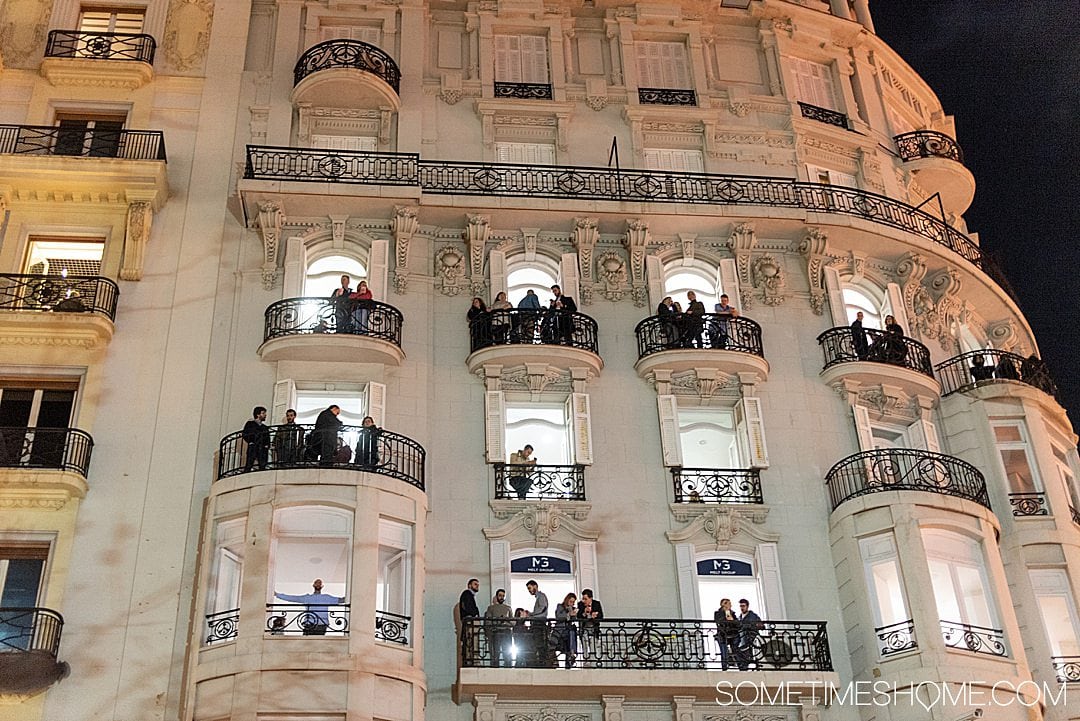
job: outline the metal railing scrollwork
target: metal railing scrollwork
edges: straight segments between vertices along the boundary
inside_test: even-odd
[[[114,321],[119,291],[116,283],[108,278],[92,276],[22,274],[0,274],[0,310],[29,311],[47,311],[71,313],[88,312],[99,313]]]
[[[571,313],[559,310],[528,310],[510,309],[489,311],[475,318],[469,323],[470,337],[470,352],[493,346],[508,345],[563,345],[588,351],[598,354],[597,335],[597,323],[593,318],[581,313]]]
[[[323,70],[337,68],[353,68],[375,76],[386,82],[395,92],[399,94],[400,71],[392,57],[380,48],[364,42],[350,39],[332,39],[317,44],[305,51],[298,60],[294,68],[294,86],[310,74]]]
[[[935,371],[942,385],[942,396],[958,392],[964,392],[999,381],[1017,381],[1039,389],[1057,399],[1057,387],[1045,363],[1036,356],[1025,357],[1007,351],[991,349],[967,352],[936,365]]]
[[[849,129],[848,117],[844,113],[802,102],[798,102],[802,116],[807,118],[813,120],[836,126],[845,129]]]
[[[639,104],[675,105],[682,106],[697,106],[696,93],[693,89],[643,88],[638,88]]]
[[[0,653],[11,652],[46,652],[55,658],[59,648],[64,621],[61,614],[51,609],[40,607],[0,607]]]
[[[906,161],[918,158],[930,158],[935,157],[944,158],[963,163],[963,154],[961,148],[953,138],[941,132],[926,130],[920,130],[896,135],[893,139],[897,146],[901,159]]]
[[[861,452],[841,460],[828,471],[825,481],[833,510],[846,501],[871,493],[890,491],[921,491],[964,498],[991,509],[984,476],[976,467],[960,459],[947,455],[916,449],[892,448]]]
[[[1080,526],[1080,510],[1079,510],[1071,505],[1069,507],[1072,521],[1076,524]]]
[[[55,30],[49,32],[45,54],[46,58],[72,58],[135,61],[153,65],[156,46],[156,41],[151,35],[71,30]]]
[[[731,317],[723,314],[707,313],[700,317],[686,314],[674,314],[667,316],[651,316],[640,321],[635,328],[639,359],[665,350],[694,348],[740,352],[764,357],[761,326],[754,321],[743,317]]]
[[[365,300],[336,302],[325,298],[301,297],[278,301],[267,307],[264,316],[264,342],[273,338],[294,335],[331,334],[345,334],[362,336],[384,340],[400,348],[403,317],[399,310],[388,304],[371,300]]]
[[[266,613],[265,634],[272,636],[348,636],[349,630],[350,604],[289,604],[266,604]]]
[[[537,99],[553,99],[552,86],[548,84],[503,82],[494,82],[494,94],[496,98]]]
[[[737,629],[733,636],[719,637],[715,622],[703,620],[635,619],[607,619],[569,623],[555,620],[529,620],[470,618],[463,622],[460,659],[463,667],[500,668],[554,668],[575,666],[594,669],[737,670],[805,670],[832,671],[832,664],[825,622],[763,621]]]
[[[759,504],[763,503],[759,469],[719,469],[675,467],[671,469],[674,487],[674,498],[676,503],[722,503]]]
[[[411,617],[386,611],[376,610],[375,621],[375,638],[380,640],[405,646],[411,645],[408,633]]]
[[[426,451],[416,441],[389,430],[362,426],[343,426],[337,431],[315,430],[314,424],[284,424],[264,427],[266,434],[251,455],[240,430],[223,438],[219,446],[218,479],[254,471],[311,468],[334,468],[369,472],[397,478],[424,491]]]
[[[849,327],[843,326],[829,329],[820,334],[817,339],[823,350],[825,358],[824,369],[840,363],[866,361],[889,364],[907,368],[933,378],[934,374],[929,351],[923,344],[911,338],[865,327],[861,338]]]
[[[154,160],[167,161],[163,132],[102,128],[73,128],[54,126],[4,125],[0,125],[0,154],[70,156],[113,158],[132,160]]]
[[[977,653],[1001,657],[1008,656],[1002,630],[962,623],[942,620],[940,623],[943,641],[947,647],[966,650]]]
[[[1010,505],[1012,506],[1012,515],[1016,517],[1043,516],[1047,516],[1049,512],[1046,506],[1046,500],[1045,493],[1039,492],[1027,492],[1023,493],[1008,493]]]
[[[1080,683],[1080,656],[1060,656],[1051,658],[1052,664],[1055,671],[1056,679],[1060,683]]]
[[[90,435],[84,431],[72,428],[20,427],[0,427],[0,467],[11,468],[36,468],[72,471],[86,478],[94,442]]]
[[[205,645],[211,645],[236,638],[238,634],[239,614],[239,609],[235,608],[206,615],[206,630]]]
[[[495,474],[495,499],[540,500],[585,500],[584,465],[549,465],[493,463]]]
[[[880,627],[875,629],[878,641],[879,654],[883,657],[918,648],[912,619]]]

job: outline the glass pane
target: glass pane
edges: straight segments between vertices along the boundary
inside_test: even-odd
[[[863,328],[881,329],[881,318],[879,306],[868,295],[857,289],[845,287],[842,291],[848,322],[854,322],[857,312],[864,312]]]
[[[37,605],[45,559],[17,558],[3,562],[5,566],[3,576],[0,580],[0,607],[33,607]]]
[[[874,586],[874,591],[878,606],[880,626],[884,626],[908,620],[909,616],[904,598],[902,584],[899,573],[899,568],[895,560],[890,560],[871,565],[871,575]]]
[[[337,255],[320,258],[308,266],[305,280],[304,295],[310,297],[329,297],[337,288],[341,287],[341,278],[342,274],[350,276],[350,288],[355,289],[359,280],[367,278],[366,268],[358,261],[352,258]]]
[[[731,411],[718,409],[706,411],[681,410],[679,414],[680,441],[683,457],[683,465],[688,468],[742,468],[738,451],[738,441],[734,423],[734,416]]]
[[[948,562],[929,558],[928,562],[939,619],[945,621],[960,622],[964,620],[954,586]]]
[[[687,310],[687,292],[693,290],[696,294],[698,300],[704,304],[707,312],[711,312],[717,300],[716,291],[716,280],[715,273],[709,274],[701,270],[696,271],[678,271],[668,276],[665,281],[665,294],[670,296],[682,306],[683,310]]]
[[[568,593],[577,593],[575,577],[571,575],[546,575],[534,577],[514,573],[511,577],[511,583],[508,592],[509,596],[506,602],[514,609],[523,608],[530,612],[534,609],[535,598],[529,594],[526,585],[527,581],[534,580],[538,581],[539,591],[544,593],[548,599],[548,618],[554,618],[556,609]],[[478,596],[477,601],[482,611],[486,608],[485,599]],[[598,590],[598,598],[603,603],[602,593]]]
[[[571,448],[568,425],[563,408],[539,406],[519,407],[507,406],[506,411],[506,442],[509,453],[530,444],[534,449],[533,457],[539,465],[568,465],[572,463]]]
[[[407,551],[383,546],[379,548],[379,575],[377,581],[377,610],[385,611],[401,615],[408,615],[406,604],[406,569]]]
[[[510,271],[507,276],[508,292],[508,300],[515,308],[530,288],[533,290],[539,298],[541,307],[546,307],[552,295],[550,290],[551,286],[557,283],[557,279],[555,275],[541,268],[534,266],[519,266]]]
[[[1080,639],[1075,625],[1074,616],[1069,598],[1064,595],[1046,595],[1037,597],[1043,621],[1051,647],[1051,656],[1080,656]]]
[[[1030,493],[1038,491],[1031,468],[1028,462],[1026,451],[1019,449],[999,449],[1011,493]]]
[[[1023,438],[1020,427],[1015,425],[994,425],[994,432],[996,441],[1000,443],[1013,442],[1023,442]]]
[[[957,565],[955,569],[958,587],[963,601],[965,611],[963,621],[967,623],[987,627],[993,627],[994,623],[990,609],[982,574],[979,568],[967,566]]]

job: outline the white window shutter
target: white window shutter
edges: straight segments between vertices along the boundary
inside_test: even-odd
[[[668,467],[682,467],[682,459],[679,429],[677,400],[674,395],[658,395],[657,399],[660,428],[660,435],[664,465]]]
[[[647,286],[651,307],[650,313],[655,313],[657,308],[666,295],[664,287],[663,265],[659,257],[652,255],[646,255],[645,262]]]
[[[368,276],[367,281],[374,300],[383,301],[386,297],[388,268],[389,241],[385,239],[378,239],[372,241],[368,267]]]
[[[581,298],[579,292],[579,281],[578,258],[577,253],[565,253],[561,255],[560,266],[560,280],[559,284],[561,289],[564,294],[570,297],[577,303],[581,303]]]
[[[511,587],[510,572],[510,542],[505,540],[492,540],[489,545],[490,578],[493,597],[494,591],[501,588],[509,595]],[[525,599],[517,599],[516,602],[521,605]]]
[[[269,419],[269,425],[275,425],[284,423],[285,411],[291,408],[295,408],[296,398],[296,389],[295,382],[291,379],[285,379],[276,382],[274,387],[273,404]]]
[[[874,440],[868,410],[865,406],[855,405],[852,408],[856,432],[860,451],[869,451],[874,450]]]
[[[755,397],[747,397],[740,400],[736,406],[736,422],[741,428],[746,456],[743,460],[752,468],[767,468],[769,464],[760,399]]]
[[[829,170],[830,183],[833,185],[857,189],[859,186],[858,181],[856,176],[851,174],[840,172],[841,171]]]
[[[776,543],[759,543],[755,550],[755,559],[757,567],[757,572],[763,594],[763,600],[765,607],[756,611],[762,619],[787,619],[777,547]]]
[[[847,313],[842,290],[842,281],[838,270],[826,265],[823,270],[824,283],[834,327],[842,327],[850,324],[847,317]]]
[[[522,83],[549,84],[547,41],[547,37],[531,35],[532,36],[521,36],[521,49]]]
[[[599,585],[597,572],[598,568],[596,550],[596,543],[592,541],[579,541],[575,548],[575,568],[580,589],[588,588],[596,590]]]
[[[666,57],[665,69],[669,71],[666,80],[671,84],[666,87],[677,89],[691,89],[690,72],[686,49],[684,43],[673,42],[665,43]]]
[[[371,416],[377,427],[383,428],[385,424],[386,385],[382,383],[372,381],[367,384],[366,395],[366,415]]]
[[[505,403],[503,391],[485,391],[485,419],[486,449],[487,463],[506,463],[508,459],[505,448]]]
[[[886,288],[887,302],[889,307],[887,314],[893,315],[896,321],[903,329],[905,334],[909,333],[911,329],[908,323],[902,292],[899,285],[895,283],[889,283]]]
[[[741,314],[742,310],[737,265],[735,259],[724,259],[719,262],[719,273],[720,277],[721,291],[729,296],[729,301]],[[711,312],[712,309],[706,309]]]
[[[283,282],[283,298],[295,298],[304,296],[304,288],[307,269],[306,254],[306,246],[302,238],[291,237],[286,240],[285,251]]]
[[[683,619],[697,619],[703,616],[710,616],[704,608],[699,611],[699,602],[695,559],[696,555],[694,544],[676,544],[675,549],[678,585],[680,606]]]
[[[591,425],[589,395],[585,393],[571,393],[567,401],[567,416],[571,423],[571,427],[575,464],[588,465],[593,464],[593,452],[591,438]]]
[[[507,276],[506,255],[504,251],[493,250],[489,252],[488,260],[489,266],[490,302],[494,301],[499,292],[507,292]]]
[[[908,437],[908,444],[910,448],[924,450],[936,453],[940,452],[940,446],[938,438],[936,426],[933,422],[926,420],[920,418],[908,427],[907,435]]]
[[[651,55],[655,52],[655,43],[647,42],[635,42],[633,46],[635,53],[639,87],[655,87],[652,71]]]

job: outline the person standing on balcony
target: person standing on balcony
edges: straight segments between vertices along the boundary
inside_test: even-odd
[[[866,360],[869,351],[869,347],[867,339],[866,332],[863,327],[864,313],[860,311],[856,313],[856,318],[851,324],[851,336],[853,349],[856,355],[859,360]]]
[[[732,656],[738,657],[738,641],[740,630],[737,613],[733,610],[730,598],[722,598],[720,604],[720,608],[714,612],[714,621],[717,627],[717,642],[720,648],[722,670],[726,670],[729,666]]]
[[[324,635],[329,625],[328,606],[344,604],[345,598],[322,593],[323,581],[318,578],[313,581],[313,594],[291,595],[274,592],[274,597],[284,601],[306,605],[305,613],[300,617],[304,635]]]
[[[482,298],[474,296],[467,314],[467,321],[469,325],[472,349],[478,349],[490,345],[490,318],[487,312],[487,308]]]
[[[723,293],[714,307],[714,312],[718,317],[714,318],[710,326],[710,343],[713,348],[723,348],[727,346],[730,335],[730,319],[740,316],[738,310],[730,304],[729,296]]]
[[[363,419],[361,428],[359,428],[356,452],[356,462],[363,466],[374,467],[378,465],[378,441],[381,430],[375,424],[372,416],[367,416]]]
[[[660,326],[662,337],[662,343],[665,348],[671,348],[676,347],[679,336],[678,321],[673,300],[671,296],[666,296],[657,306],[656,314],[660,320]]]
[[[368,330],[368,321],[372,307],[372,302],[373,296],[365,281],[361,280],[358,284],[357,289],[348,296],[352,310],[351,314],[353,325],[353,332],[360,334],[366,334]]]
[[[586,588],[581,591],[581,599],[578,604],[578,618],[580,618],[582,647],[583,654],[587,658],[596,654],[599,646],[600,628],[599,621],[604,618],[603,608],[600,602],[593,597],[593,589]]]
[[[331,301],[334,312],[336,331],[338,333],[347,333],[351,331],[349,321],[351,304],[349,298],[352,292],[350,287],[351,279],[349,275],[343,274],[341,277],[341,286],[332,293],[329,299]]]
[[[575,330],[573,316],[578,310],[576,303],[572,297],[563,294],[559,285],[552,285],[551,290],[555,296],[551,305],[551,309],[554,313],[555,329],[555,334],[562,339],[561,342],[566,345],[572,345],[573,334]]]
[[[515,624],[512,618],[512,609],[505,601],[506,593],[504,589],[498,589],[492,599],[492,603],[488,606],[484,614],[489,652],[495,667],[512,666],[513,662],[510,650],[513,628]]]
[[[338,434],[343,424],[338,418],[340,407],[335,404],[322,411],[317,418],[314,428],[308,437],[307,446],[307,459],[312,460],[318,460],[321,465],[330,465],[336,455]]]
[[[302,458],[303,435],[303,428],[296,423],[296,411],[288,408],[282,426],[278,427],[274,440],[275,464],[286,466],[297,462]]]
[[[513,467],[509,470],[516,475],[510,476],[509,483],[516,493],[519,499],[524,500],[533,482],[529,470],[520,466],[536,466],[537,460],[531,456],[534,449],[531,445],[527,444],[523,448],[511,454],[509,465]]]
[[[492,313],[492,328],[493,338],[496,343],[505,343],[507,339],[510,329],[510,319],[513,307],[508,300],[505,292],[501,291],[497,293],[495,299],[489,309]]]
[[[750,610],[749,601],[744,598],[739,600],[740,609],[738,618],[739,624],[738,646],[735,654],[739,670],[747,670],[752,660],[754,643],[759,633],[764,627],[762,620],[754,611]]]
[[[685,313],[685,326],[684,347],[690,347],[703,348],[702,334],[703,333],[705,309],[704,304],[696,299],[696,293],[689,290],[687,294],[688,304]]]
[[[467,665],[473,665],[478,658],[480,625],[476,623],[470,623],[470,619],[479,618],[480,614],[476,599],[476,594],[479,590],[479,580],[474,577],[468,580],[466,589],[459,596],[458,610],[461,626],[463,658]]]
[[[528,289],[525,296],[520,300],[517,306],[519,313],[514,316],[515,324],[512,330],[512,336],[517,334],[517,342],[530,343],[534,342],[534,337],[536,322],[541,310],[540,300],[532,289]]]
[[[247,445],[244,472],[250,472],[254,464],[258,464],[260,470],[264,470],[268,464],[269,449],[271,444],[271,440],[269,428],[265,424],[267,409],[261,406],[256,406],[253,410],[253,418],[247,421],[242,431],[242,437]]]
[[[526,585],[528,593],[534,597],[534,607],[529,616],[532,619],[537,619],[544,620],[548,618],[548,610],[549,604],[547,596],[539,590],[538,583],[534,580],[529,580]]]
[[[573,593],[569,593],[561,604],[556,608],[556,624],[554,634],[556,649],[564,654],[564,660],[565,668],[569,669],[575,664],[577,643],[577,596]]]

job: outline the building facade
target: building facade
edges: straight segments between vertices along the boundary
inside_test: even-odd
[[[1076,437],[1024,317],[963,219],[975,191],[950,119],[931,89],[874,32],[867,0],[561,1],[144,0],[6,0],[0,21],[0,718],[133,721],[604,721],[1080,719],[1080,492]],[[484,617],[498,588],[531,618]],[[576,615],[585,588],[603,605],[604,617]]]

